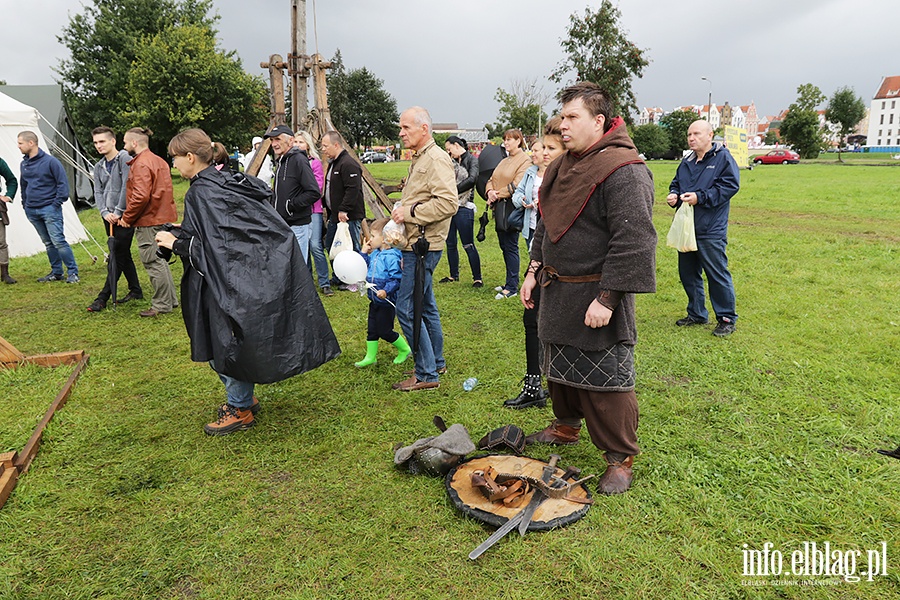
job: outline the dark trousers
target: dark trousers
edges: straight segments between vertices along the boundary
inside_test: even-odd
[[[131,252],[131,247],[135,232],[135,228],[131,227],[126,228],[116,225],[112,225],[113,230],[115,265],[114,281],[118,282],[120,277],[124,274],[130,292],[138,296],[143,294]],[[97,298],[105,303],[110,299],[111,293],[109,272],[103,288]],[[107,234],[110,225],[106,223]]]
[[[399,338],[399,333],[393,330],[395,315],[395,308],[388,304],[383,304],[370,301],[368,314],[367,335],[367,341],[375,341],[382,339],[390,343],[394,343]]]
[[[496,231],[506,267],[506,281],[503,289],[515,294],[518,290],[519,276],[519,250],[518,239],[520,235],[520,231]]]
[[[457,212],[452,218],[446,243],[448,264],[451,278],[460,280],[459,255],[457,244],[457,234],[464,250],[466,252],[474,280],[482,280],[480,257],[474,242],[474,209],[459,207]]]
[[[734,285],[729,271],[726,250],[727,242],[723,239],[701,239],[697,238],[698,251],[678,253],[678,263],[680,279],[688,297],[687,313],[693,319],[703,321],[708,320],[708,312],[706,308],[702,273],[706,273],[710,299],[717,321],[727,319],[733,323],[737,320]]]
[[[534,302],[534,307],[530,309],[526,308],[523,314],[523,323],[525,335],[525,347],[526,353],[527,375],[541,375],[541,363],[540,359],[541,349],[541,345],[538,336],[538,307],[540,295],[540,286],[536,286],[532,291],[532,298]]]
[[[603,392],[586,390],[551,381],[548,385],[552,401],[554,415],[561,419],[584,419],[593,444],[600,450],[631,456],[637,455],[640,450],[637,443],[637,432],[639,413],[635,392]]]

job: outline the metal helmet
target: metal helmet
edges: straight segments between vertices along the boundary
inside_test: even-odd
[[[463,456],[455,455],[436,448],[431,447],[416,451],[409,461],[407,466],[411,474],[424,474],[436,477],[443,477],[463,460]]]

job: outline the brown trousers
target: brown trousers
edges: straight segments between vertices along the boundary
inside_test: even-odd
[[[8,247],[6,237],[6,226],[0,221],[0,264],[9,264],[9,258]]]
[[[635,392],[604,392],[581,389],[550,381],[548,386],[552,402],[554,415],[561,419],[583,419],[594,445],[600,450],[632,456],[640,452],[637,442],[637,432],[639,413]]]

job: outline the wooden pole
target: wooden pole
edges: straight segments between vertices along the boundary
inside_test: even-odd
[[[308,112],[308,102],[307,98],[308,86],[307,79],[309,72],[306,66],[307,57],[306,52],[306,0],[292,0],[291,14],[292,18],[292,49],[288,61],[291,78],[292,128],[295,131],[302,129]]]
[[[260,67],[269,70],[270,78],[270,96],[271,108],[270,127],[286,124],[284,85],[284,68],[288,67],[279,54],[272,54],[267,62],[260,63]]]

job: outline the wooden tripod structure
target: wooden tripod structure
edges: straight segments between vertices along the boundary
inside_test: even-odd
[[[326,70],[333,65],[318,53],[308,56],[305,48],[306,34],[306,0],[292,0],[292,51],[286,62],[279,54],[270,55],[268,62],[259,63],[261,68],[268,69],[270,78],[270,100],[271,104],[270,127],[286,124],[286,110],[284,84],[285,71],[290,75],[292,83],[291,96],[292,130],[306,129],[317,144],[327,131],[337,131],[331,120],[327,97]],[[389,215],[393,205],[382,186],[374,178],[365,165],[360,162],[354,150],[348,146],[342,135],[342,146],[361,166],[364,180],[367,185],[363,187],[365,201],[373,214],[380,218]],[[270,148],[269,140],[265,139],[247,169],[252,176],[257,174]],[[308,78],[312,75],[315,104],[313,110],[307,110]]]
[[[76,381],[87,364],[89,357],[83,350],[40,355],[26,356],[0,336],[0,368],[13,368],[28,363],[46,367],[54,367],[66,364],[77,364],[75,369],[60,392],[47,410],[26,444],[20,452],[0,453],[0,509],[4,505],[16,484],[19,476],[27,471],[37,453],[43,433],[56,411],[65,404]]]

